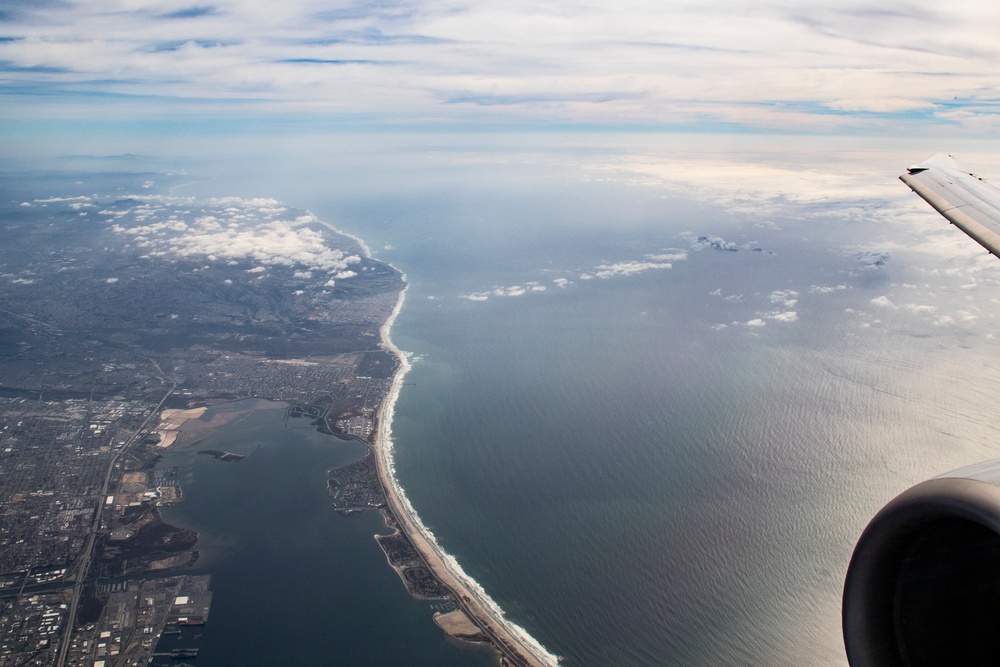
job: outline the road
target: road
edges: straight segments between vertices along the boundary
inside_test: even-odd
[[[171,386],[133,435],[119,450],[111,460],[105,474],[96,512],[86,541],[81,553],[81,557],[71,571],[67,573],[65,584],[73,582],[66,624],[61,640],[56,667],[64,667],[71,643],[79,601],[94,553],[94,548],[101,526],[105,502],[112,477],[124,454],[146,435],[149,422],[154,418],[158,419],[163,405],[176,389],[177,384],[175,379],[166,375],[155,361],[149,359],[163,378],[170,380]]]

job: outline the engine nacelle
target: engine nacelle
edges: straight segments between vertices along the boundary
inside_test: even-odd
[[[843,602],[843,629],[848,658],[852,667],[916,667],[950,665],[1000,665],[1000,460],[962,469],[922,483],[897,496],[873,518],[857,543],[846,577]]]

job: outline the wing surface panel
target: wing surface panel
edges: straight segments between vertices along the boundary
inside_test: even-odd
[[[908,168],[907,172],[899,178],[941,214],[993,254],[1000,257],[1000,191],[979,177],[961,169],[950,156],[936,155],[931,158]]]

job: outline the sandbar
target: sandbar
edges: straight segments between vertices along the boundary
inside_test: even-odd
[[[160,428],[179,428],[186,420],[199,418],[207,411],[207,407],[199,407],[184,410],[176,409],[164,409],[161,415],[161,423]]]
[[[165,448],[169,448],[175,441],[178,435],[178,431],[174,430],[165,430],[159,429],[155,432],[160,436],[160,440],[157,444],[158,447]]]
[[[207,432],[229,424],[239,417],[255,410],[273,407],[284,407],[284,403],[262,399],[255,399],[249,404],[235,409],[227,410],[218,409],[209,420],[202,419],[209,407],[205,406],[187,409],[164,409],[161,414],[160,422],[154,432],[159,435],[161,439],[157,446],[163,448],[167,448],[174,444],[183,445],[190,444],[192,439],[203,437]]]
[[[405,356],[390,340],[389,333],[392,324],[401,309],[408,288],[403,288],[392,313],[380,329],[380,336],[383,346],[395,355],[400,364],[388,394],[378,411],[378,427],[372,443],[378,476],[385,493],[388,510],[395,519],[399,529],[408,537],[431,571],[453,594],[467,623],[462,623],[463,632],[452,635],[459,638],[476,634],[486,635],[500,655],[509,660],[508,664],[526,667],[554,667],[559,660],[525,632],[505,620],[502,611],[475,582],[468,579],[454,559],[445,554],[417,517],[396,480],[392,469],[391,454],[391,423],[394,406],[405,375],[411,366]],[[450,634],[448,627],[458,628],[460,620],[447,626],[437,623]],[[476,633],[465,632],[470,624],[478,629]]]
[[[207,407],[200,407],[185,410],[171,409],[165,409],[161,414],[160,422],[155,431],[161,438],[157,446],[163,448],[168,448],[174,443],[182,426],[189,420],[195,420],[199,418],[207,411]]]

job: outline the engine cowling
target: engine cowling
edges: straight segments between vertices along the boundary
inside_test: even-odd
[[[1000,460],[961,469],[916,485],[893,499],[873,518],[857,543],[846,577],[842,609],[845,645],[851,667],[924,667],[946,665],[1000,665]]]

